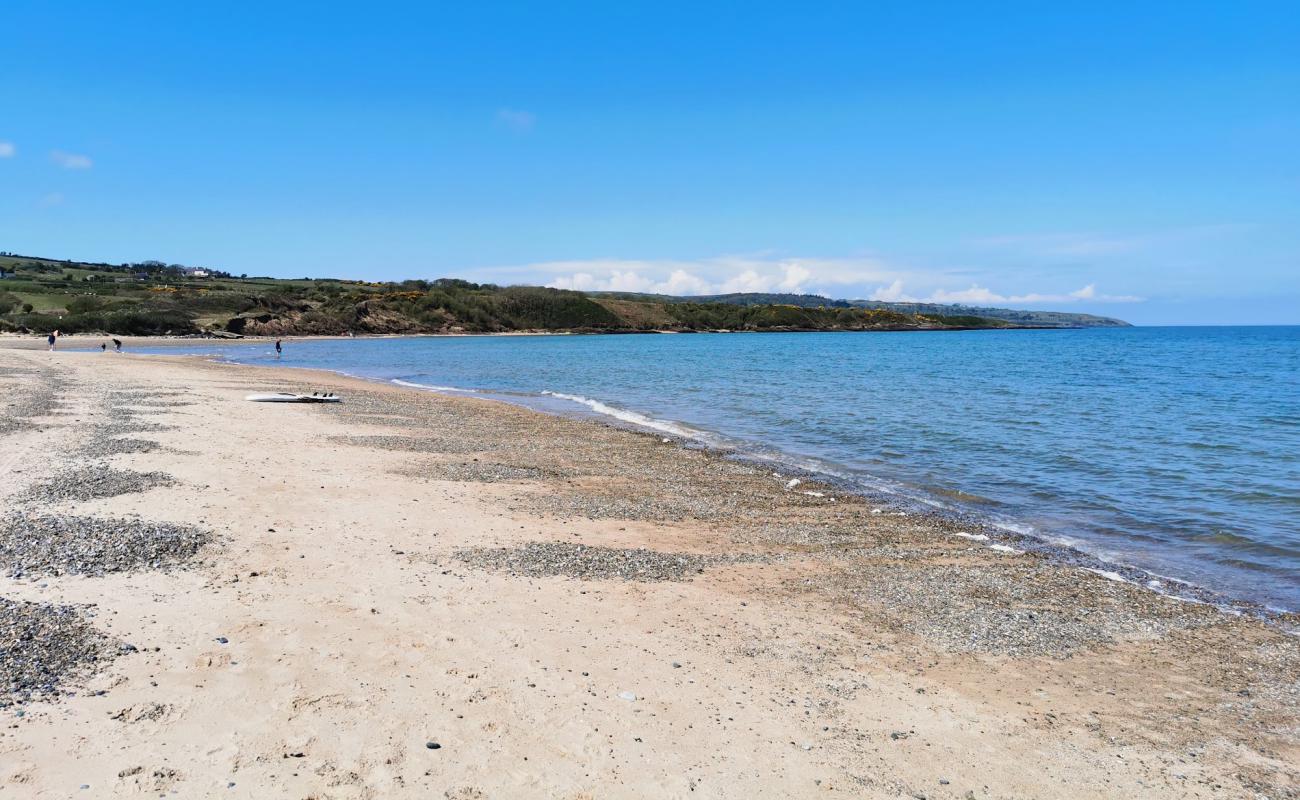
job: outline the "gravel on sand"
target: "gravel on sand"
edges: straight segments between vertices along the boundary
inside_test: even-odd
[[[484,461],[476,461],[440,462],[402,470],[400,474],[427,480],[462,482],[494,483],[505,482],[534,481],[563,476],[558,471],[540,467]]]
[[[424,453],[467,453],[477,451],[476,446],[453,437],[423,436],[404,436],[362,435],[360,436],[341,436],[331,437],[336,441],[347,444],[384,450]]]
[[[146,491],[155,487],[173,485],[176,481],[170,476],[161,472],[139,472],[112,468],[105,465],[87,465],[70,469],[58,474],[46,482],[31,488],[20,497],[26,502],[49,503],[90,500]]]
[[[55,575],[68,574],[101,575],[106,573],[177,566],[193,558],[212,538],[209,532],[190,526],[128,518],[101,518],[82,516],[58,516],[12,512],[0,519],[0,570],[15,578],[33,575]]]
[[[114,455],[152,452],[160,449],[163,445],[151,440],[122,437],[103,436],[94,438],[81,449],[80,453],[87,457],[106,457]]]
[[[909,631],[947,652],[1026,656],[1066,657],[1078,650],[1123,639],[1156,639],[1171,630],[1213,622],[1218,615],[1206,606],[1176,615],[1147,606],[1172,605],[1176,602],[1131,585],[1109,581],[1081,580],[1081,576],[1036,562],[1017,566],[972,562],[947,564],[892,562],[888,563],[849,563],[843,566],[839,581],[849,599],[886,626]]]
[[[458,550],[455,555],[458,559],[474,567],[532,577],[562,576],[584,580],[601,580],[616,579],[647,582],[686,580],[713,566],[755,559],[751,556],[716,556],[681,553],[667,553],[640,548],[622,549],[556,542],[531,542],[515,548],[477,548]]]
[[[75,606],[30,602],[0,597],[0,708],[39,699],[49,699],[59,694],[63,685],[92,671],[102,662],[110,660],[121,650],[109,638],[90,625],[83,610]]]

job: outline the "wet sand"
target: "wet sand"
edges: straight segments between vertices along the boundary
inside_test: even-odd
[[[1294,797],[1300,785],[1300,639],[1283,632],[1295,619],[1267,622],[1165,597],[1032,552],[995,551],[958,522],[905,512],[825,486],[651,436],[471,398],[448,397],[298,370],[240,367],[184,358],[0,349],[1,597],[12,612],[0,627],[0,797],[397,797]],[[246,392],[306,389],[343,394],[337,407],[246,403]]]

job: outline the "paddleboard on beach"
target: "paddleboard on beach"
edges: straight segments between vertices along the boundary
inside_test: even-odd
[[[341,402],[341,398],[336,396],[306,395],[287,393],[257,393],[246,395],[246,401],[261,402],[288,403],[334,403]]]

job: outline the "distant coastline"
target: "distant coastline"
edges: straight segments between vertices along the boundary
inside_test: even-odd
[[[447,279],[379,283],[330,279],[279,279],[229,275],[221,271],[150,262],[117,265],[0,255],[0,333],[43,334],[56,329],[66,333],[171,336],[212,336],[218,338],[363,335],[546,334],[781,332],[875,332],[1116,327],[1128,327],[1125,321],[1083,314],[963,306],[833,299],[814,295],[742,294],[695,297],[580,292],[533,286],[500,286]]]

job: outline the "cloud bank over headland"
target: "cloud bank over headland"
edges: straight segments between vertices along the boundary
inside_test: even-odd
[[[872,258],[784,258],[737,255],[691,260],[641,260],[603,259],[543,262],[499,270],[502,275],[518,275],[517,282],[536,281],[556,289],[649,293],[691,296],[736,293],[779,293],[818,294],[839,298],[892,301],[1024,306],[1049,304],[1098,303],[1135,303],[1143,300],[1137,295],[1104,293],[1092,282],[1076,288],[1020,292],[999,291],[942,270],[909,269]]]
[[[1143,298],[1133,295],[1110,295],[1097,292],[1095,284],[1089,284],[1079,289],[1062,294],[1038,293],[1003,295],[972,283],[967,289],[953,291],[939,289],[924,297],[913,296],[907,293],[901,280],[896,281],[871,293],[868,299],[881,301],[904,302],[956,303],[973,305],[986,304],[1027,305],[1049,303],[1070,303],[1084,301],[1099,303],[1128,303],[1141,302]]]

